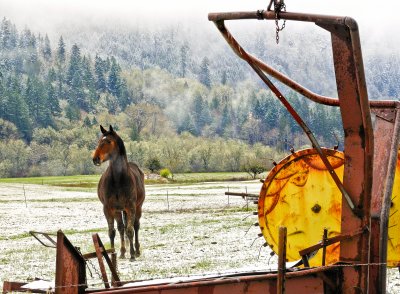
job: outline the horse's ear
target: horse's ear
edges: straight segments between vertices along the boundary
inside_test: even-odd
[[[100,125],[100,129],[103,134],[105,134],[107,131],[104,129],[102,125]]]
[[[114,131],[111,125],[110,126],[109,131],[111,132],[115,132]]]

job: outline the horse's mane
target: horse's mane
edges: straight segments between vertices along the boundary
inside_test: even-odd
[[[126,154],[126,149],[122,139],[118,136],[116,136],[117,140],[116,139],[119,150],[121,156],[125,156]]]

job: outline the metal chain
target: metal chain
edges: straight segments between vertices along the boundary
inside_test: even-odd
[[[279,14],[281,11],[285,11],[286,13],[286,5],[283,0],[281,1],[276,1],[274,4],[275,17],[276,33],[276,43],[279,44],[279,32],[283,30],[285,28],[286,20],[284,20],[282,25],[280,28],[279,23]]]
[[[102,276],[100,272],[90,259],[87,259],[87,265],[91,265],[90,266],[98,276],[100,280],[103,280]]]
[[[92,278],[93,278],[93,275],[91,270],[90,269],[90,268],[91,267],[101,280],[102,280],[102,276],[101,274],[95,266],[90,259],[87,259],[85,260],[86,266],[88,269]],[[82,251],[81,253],[80,247],[76,247],[75,245],[75,249],[82,255]],[[89,264],[90,266],[89,268]]]

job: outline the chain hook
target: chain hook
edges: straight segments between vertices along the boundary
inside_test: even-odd
[[[279,23],[280,18],[279,13],[282,11],[286,11],[286,5],[284,2],[284,0],[271,0],[268,6],[267,10],[270,11],[271,11],[272,3],[274,6],[275,17],[276,33],[276,43],[279,44],[279,32],[283,30],[285,28],[286,20],[284,20],[282,25],[280,28]]]

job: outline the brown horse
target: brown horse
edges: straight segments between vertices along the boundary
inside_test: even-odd
[[[110,125],[109,132],[100,126],[102,134],[97,147],[93,155],[93,164],[98,165],[109,160],[109,166],[101,177],[98,186],[98,196],[103,205],[103,210],[108,223],[108,231],[111,243],[111,247],[114,248],[114,240],[116,233],[114,226],[114,220],[116,220],[121,240],[121,258],[125,258],[125,231],[130,244],[130,249],[131,261],[135,260],[135,256],[140,256],[139,232],[140,224],[140,219],[142,212],[142,205],[145,199],[144,174],[135,163],[128,162],[124,143]],[[135,250],[133,246],[133,236],[135,236]]]

